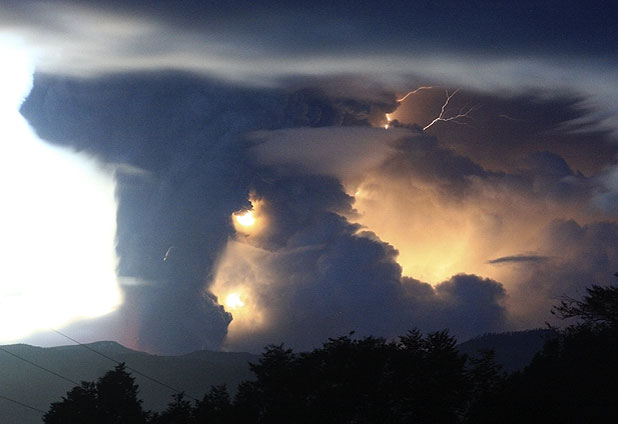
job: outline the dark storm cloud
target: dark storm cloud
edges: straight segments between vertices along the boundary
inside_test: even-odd
[[[418,134],[412,137],[404,137],[392,144],[396,153],[382,166],[384,171],[395,178],[402,175],[409,176],[414,175],[416,181],[426,181],[435,185],[450,195],[462,195],[470,187],[472,178],[488,178],[491,174],[468,158],[457,154],[453,151],[440,146],[435,138],[424,134]]]
[[[516,94],[498,91],[490,94],[461,90],[451,99],[449,111],[465,110],[472,108],[469,118],[454,131],[451,125],[436,125],[429,131],[438,138],[442,146],[448,147],[489,169],[514,171],[521,167],[529,168],[543,158],[534,152],[549,151],[562,157],[571,169],[590,174],[614,163],[618,153],[618,144],[610,131],[601,129],[599,122],[589,116],[592,112],[584,97],[568,91],[552,91],[532,90]],[[425,125],[437,115],[445,97],[444,88],[437,87],[430,90],[424,90],[407,98],[394,115],[401,123]]]
[[[186,273],[187,279],[203,273],[194,264],[210,257],[231,230],[231,226],[212,225],[207,217],[218,219],[225,218],[246,200],[247,174],[238,135],[249,129],[268,125],[277,114],[270,111],[275,107],[279,111],[282,98],[264,93],[246,93],[240,89],[212,84],[188,77],[151,75],[138,77],[121,77],[87,82],[39,77],[22,111],[43,138],[95,154],[109,162],[127,164],[144,172],[134,175],[120,174],[120,232],[121,274],[144,277],[160,274],[170,267],[176,268],[171,274]],[[215,237],[202,245],[186,246],[191,234],[195,232]],[[171,245],[175,247],[170,263],[163,263],[161,259]],[[226,184],[215,183],[218,179]]]
[[[428,239],[412,236],[407,239],[421,251],[450,229],[433,228],[428,222],[457,222],[458,208],[480,228],[467,243],[487,243],[476,248],[484,264],[509,231],[516,235],[520,227],[508,228],[508,220],[531,208],[519,221],[527,223],[541,205],[552,204],[566,215],[577,205],[585,216],[591,198],[599,195],[597,179],[578,174],[556,153],[532,150],[512,171],[490,171],[457,149],[416,128],[385,130],[368,127],[373,110],[389,110],[389,102],[380,95],[368,97],[324,88],[298,89],[250,89],[187,75],[149,73],[83,80],[38,75],[33,92],[21,110],[43,138],[95,154],[118,166],[118,246],[120,275],[137,284],[124,284],[126,302],[113,325],[130,334],[136,346],[159,352],[182,352],[205,347],[259,350],[266,343],[283,341],[299,348],[309,348],[325,339],[355,330],[360,334],[398,335],[416,326],[426,331],[449,328],[461,339],[485,332],[514,328],[508,309],[511,296],[517,302],[524,287],[537,287],[542,305],[528,311],[531,325],[539,325],[549,309],[549,297],[560,288],[554,263],[568,263],[579,282],[600,275],[613,265],[610,247],[618,235],[606,230],[605,253],[589,264],[578,255],[561,255],[558,261],[525,260],[537,272],[534,279],[518,268],[520,288],[512,282],[508,289],[496,280],[457,271],[433,285],[402,275],[401,253],[378,236],[347,220],[358,214],[359,199],[354,199],[343,185],[369,178],[377,191],[398,193],[399,215],[407,220],[396,230],[407,235],[405,225],[421,225],[434,234]],[[236,334],[233,326],[243,318],[207,289],[211,280],[213,289],[226,284],[246,284],[254,291],[255,300],[264,310],[264,326]],[[519,245],[510,250],[539,252],[538,258],[553,256],[572,244],[595,245],[601,232],[582,244],[583,231],[555,224],[538,248]],[[247,206],[250,192],[261,201],[260,211],[269,223],[260,234],[246,238],[235,235],[230,215]],[[374,209],[391,220],[390,204],[377,203]],[[496,260],[522,263],[523,257],[502,255]],[[437,260],[449,261],[449,249],[440,248]],[[561,243],[556,240],[564,232],[571,237]],[[74,324],[75,331],[85,332],[82,324]],[[109,334],[109,328],[99,328],[100,334]]]
[[[527,263],[525,267],[516,268],[515,272],[520,283],[510,291],[514,307],[530,310],[541,308],[547,310],[565,296],[578,298],[585,294],[585,287],[595,284],[604,285],[611,283],[611,277],[618,268],[618,225],[614,222],[593,222],[589,224],[580,224],[573,220],[556,220],[544,229],[541,236],[545,241],[543,252],[552,255],[551,261],[547,261]],[[528,316],[522,319],[523,326],[529,326],[531,321]],[[560,321],[552,323],[560,325]]]
[[[88,81],[37,77],[33,92],[21,110],[43,138],[93,153],[112,163],[120,163],[141,170],[136,174],[119,172],[117,194],[119,198],[117,248],[120,259],[118,272],[121,277],[130,277],[141,281],[141,285],[124,287],[126,298],[124,307],[138,347],[160,352],[183,352],[193,349],[218,347],[225,334],[230,318],[210,295],[203,293],[204,282],[218,253],[233,230],[229,221],[230,214],[246,203],[249,179],[239,135],[246,130],[269,124],[273,104],[281,111],[282,96],[257,94],[181,76],[143,75]]]
[[[126,300],[122,312],[138,347],[160,352],[183,352],[193,349],[218,347],[225,335],[230,316],[203,287],[213,272],[213,264],[233,232],[230,217],[232,213],[248,205],[248,195],[253,186],[259,186],[273,177],[265,173],[259,174],[247,160],[245,133],[254,129],[312,125],[367,124],[366,118],[374,103],[349,97],[333,96],[318,88],[289,91],[239,88],[188,75],[150,73],[89,80],[78,80],[39,75],[21,111],[42,138],[93,154],[117,168],[118,223],[117,250],[120,259],[118,272],[123,281]],[[304,205],[308,220],[314,208],[310,203],[311,197],[323,207],[330,198],[333,207],[350,201],[337,185],[333,188],[318,178],[288,182],[306,196]],[[283,238],[297,223],[280,216],[276,228]]]
[[[259,162],[266,164],[293,165],[294,171],[303,173],[320,172],[337,177],[346,184],[348,193],[355,193],[355,212],[347,216],[363,224],[400,250],[397,262],[408,269],[408,275],[418,277],[428,262],[438,269],[449,263],[456,263],[451,272],[464,269],[482,275],[498,275],[505,280],[509,296],[503,298],[510,312],[506,325],[517,328],[540,325],[563,289],[584,287],[587,283],[612,274],[611,268],[617,266],[612,248],[618,243],[614,229],[616,216],[609,212],[611,175],[602,170],[587,177],[573,170],[559,154],[545,150],[545,142],[533,147],[513,165],[509,155],[491,157],[498,164],[502,164],[502,169],[489,171],[457,149],[443,144],[442,140],[413,128],[382,131],[356,129],[357,143],[346,143],[336,128],[267,131],[259,134],[261,143],[253,148]],[[433,304],[434,324],[448,316],[457,316],[458,309],[446,312],[439,303]],[[425,299],[432,299],[433,288],[417,283],[406,286]],[[478,147],[494,142],[493,137],[483,138],[484,132],[479,132]],[[465,334],[455,319],[449,322],[452,328]],[[532,251],[536,254],[511,255],[512,251]],[[294,149],[281,148],[285,140],[294,144]],[[355,163],[356,173],[344,168],[349,163]],[[520,267],[496,267],[497,264],[518,264]],[[599,253],[584,253],[583,248],[592,250],[597,246]],[[450,129],[456,134],[461,127],[452,123]],[[584,154],[586,149],[569,140]],[[343,141],[345,148],[338,149],[338,140]],[[530,300],[530,290],[534,290],[534,300]],[[608,201],[599,208],[600,199]],[[424,322],[418,316],[413,322]],[[569,277],[561,269],[569,269]],[[594,158],[593,150],[587,153]]]
[[[242,88],[188,75],[153,73],[87,80],[38,76],[33,91],[21,110],[43,138],[95,154],[118,166],[118,246],[120,275],[138,283],[124,286],[126,301],[122,311],[138,346],[160,352],[178,352],[205,347],[216,348],[224,341],[233,311],[223,310],[224,299],[216,299],[205,287],[210,279],[222,278],[216,260],[234,235],[230,214],[248,206],[250,192],[263,200],[262,213],[269,218],[268,228],[251,242],[266,259],[263,264],[240,266],[246,258],[232,258],[229,265],[237,270],[227,278],[238,281],[268,274],[267,283],[259,278],[255,284],[258,299],[268,308],[269,326],[226,342],[228,347],[258,349],[266,343],[283,341],[304,348],[349,331],[394,336],[416,326],[429,330],[448,327],[461,338],[509,327],[505,289],[498,282],[471,275],[458,275],[434,286],[403,276],[396,249],[342,217],[355,217],[354,202],[341,182],[375,176],[383,191],[400,190],[401,214],[419,219],[426,213],[428,201],[463,209],[472,207],[491,212],[489,218],[484,218],[477,237],[487,238],[504,229],[504,217],[526,209],[507,205],[513,195],[535,206],[540,197],[568,213],[575,205],[585,212],[591,197],[599,194],[595,180],[578,174],[556,153],[532,150],[512,171],[490,171],[442,140],[415,129],[384,130],[367,127],[374,110],[389,110],[389,102],[379,95],[370,97],[320,88],[294,90]],[[525,257],[527,266],[545,266],[538,258],[555,255],[554,236],[547,237],[536,259]],[[496,261],[522,262],[524,256],[501,256]],[[429,240],[410,238],[422,251]],[[479,133],[478,147],[494,140]],[[487,251],[479,249],[484,264],[493,247],[490,243]],[[239,248],[246,257],[256,253],[248,247]],[[378,203],[376,209],[391,210]]]
[[[415,326],[427,331],[449,327],[460,338],[522,325],[539,325],[546,317],[553,297],[615,273],[618,236],[614,225],[618,194],[615,136],[618,132],[615,35],[616,8],[600,3],[527,1],[511,3],[425,1],[418,3],[299,2],[199,1],[5,1],[0,7],[0,41],[22,39],[19,47],[31,54],[39,70],[33,91],[21,111],[44,139],[94,154],[116,167],[119,200],[117,248],[126,299],[120,315],[95,331],[125,332],[136,346],[158,352],[180,352],[207,347],[260,349],[265,343],[283,341],[304,349],[354,329],[361,334],[396,336]],[[262,326],[236,333],[243,317],[210,292],[224,285],[248,284],[264,315]],[[437,116],[444,101],[444,88],[420,93],[399,106],[395,96],[424,83],[461,88],[451,105],[454,109],[474,107],[466,126],[440,122],[424,133],[420,129]],[[249,195],[255,195],[267,224],[257,235],[235,233],[230,214],[249,207]],[[407,127],[382,131],[386,113],[394,112]]]
[[[261,247],[276,252],[269,270],[279,277],[258,295],[267,300],[273,324],[267,331],[249,335],[231,346],[258,350],[266,343],[284,340],[301,348],[320,343],[328,335],[335,336],[354,329],[364,334],[396,335],[416,326],[428,329],[452,327],[460,338],[499,329],[504,325],[504,311],[493,285],[485,282],[474,285],[475,276],[452,287],[446,284],[438,294],[430,285],[402,278],[395,250],[375,237],[354,235],[360,228],[341,217],[353,213],[352,201],[336,178],[277,166],[257,167],[250,157],[255,141],[245,139],[244,133],[258,128],[366,124],[369,111],[385,103],[335,96],[320,89],[286,90],[244,89],[184,75],[147,74],[92,80],[77,80],[39,76],[22,112],[43,138],[89,152],[118,165],[118,231],[119,275],[128,283],[123,285],[126,299],[119,318],[136,346],[158,352],[182,352],[199,348],[217,348],[224,338],[231,317],[204,286],[214,273],[213,263],[233,233],[229,215],[247,205],[249,191],[265,199],[264,212],[269,218],[269,229],[258,242]],[[455,181],[454,168],[465,174],[484,174],[480,168],[466,159],[450,155],[419,135],[419,143],[412,150],[433,159],[417,173],[432,173],[431,165],[437,165],[437,179]],[[336,148],[343,155],[362,134],[377,135],[376,129],[364,128],[324,127],[324,134],[337,133],[324,141],[322,149]],[[469,311],[471,299],[465,296],[465,286],[475,290],[489,289],[487,305],[474,305],[475,309],[488,311],[485,317],[475,322],[474,328],[460,325],[459,318]],[[368,154],[377,155],[376,147],[368,144],[356,153],[360,161],[355,167],[362,170]],[[74,324],[74,331],[84,333],[83,325]],[[109,334],[109,328],[98,328],[99,334]],[[413,295],[424,287],[428,293]],[[396,136],[397,132],[378,133]],[[305,138],[312,142],[311,132]]]
[[[572,92],[584,100],[590,110],[586,119],[576,124],[590,130],[590,120],[602,130],[618,131],[614,100],[617,96],[614,68],[618,58],[614,47],[612,26],[618,11],[601,3],[527,1],[496,5],[491,2],[468,2],[428,1],[421,3],[400,2],[361,4],[357,2],[256,2],[184,1],[171,3],[162,1],[27,1],[6,1],[0,8],[0,33],[30,52],[40,72],[81,77],[135,71],[174,69],[209,75],[246,85],[275,85],[297,77],[314,78],[352,75],[390,84],[392,88],[405,92],[411,81],[436,83],[488,92],[497,89],[513,92],[533,90]]]
[[[615,214],[618,210],[618,167],[608,167],[596,177],[597,183],[596,191],[593,198],[593,203],[599,208],[609,214]]]
[[[445,317],[431,317],[438,323],[452,329],[455,333],[464,335],[469,338],[473,334],[479,334],[478,328],[483,328],[483,332],[492,332],[504,330],[507,319],[506,312],[504,305],[506,298],[506,291],[501,284],[493,280],[473,275],[459,274],[446,281],[437,285],[435,291],[438,298],[443,305],[438,304],[437,308]]]
[[[589,279],[600,283],[604,281],[614,268],[618,267],[618,246],[615,242],[618,238],[618,224],[614,222],[598,222],[582,225],[573,220],[561,220],[553,223],[547,230],[545,234],[550,243],[549,248],[555,251],[561,251],[571,265],[562,272],[563,276],[570,272],[576,274],[565,279],[573,284],[577,281],[576,275],[578,272],[593,272]],[[556,288],[560,287],[565,290],[570,284],[559,283],[559,279],[555,279]],[[580,267],[580,271],[574,269]]]
[[[295,172],[316,173],[336,176],[347,183],[353,182],[362,176],[377,171],[385,178],[419,188],[426,186],[452,199],[463,199],[480,195],[490,187],[531,197],[543,196],[548,200],[581,205],[582,200],[586,204],[585,208],[595,208],[589,201],[596,194],[599,185],[597,176],[589,178],[571,170],[565,160],[558,154],[546,151],[535,151],[531,148],[530,153],[517,160],[515,166],[508,160],[500,171],[490,171],[452,147],[444,144],[442,140],[422,131],[417,127],[407,128],[394,128],[387,131],[376,128],[313,128],[267,131],[254,133],[252,137],[257,144],[251,149],[261,164],[291,166]],[[493,138],[483,139],[485,133],[481,132],[476,140],[480,151],[482,144],[493,143]]]
[[[427,49],[476,50],[484,54],[508,50],[516,54],[522,51],[540,53],[566,52],[592,55],[617,53],[612,47],[614,38],[612,29],[617,13],[611,2],[546,1],[541,3],[530,0],[497,4],[487,1],[460,2],[437,0],[416,2],[396,1],[376,3],[346,1],[332,2],[321,0],[312,3],[267,1],[258,3],[245,0],[222,1],[200,0],[182,0],[172,3],[162,0],[103,1],[97,0],[76,1],[64,0],[47,0],[47,4],[82,6],[118,11],[129,16],[140,16],[157,19],[171,26],[181,26],[209,32],[232,41],[248,41],[256,36],[262,48],[301,54],[346,46],[356,49],[375,49],[390,45],[392,49],[404,49],[410,51],[423,51]],[[37,1],[5,1],[7,10],[32,10],[29,6]]]

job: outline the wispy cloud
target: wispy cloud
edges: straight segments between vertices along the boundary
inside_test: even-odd
[[[490,260],[486,263],[491,264],[498,264],[521,263],[539,263],[544,262],[550,259],[550,258],[546,256],[534,255],[528,255],[520,254],[522,255],[505,256]]]

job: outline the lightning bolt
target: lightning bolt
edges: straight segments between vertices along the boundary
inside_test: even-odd
[[[396,100],[396,102],[401,103],[411,95],[418,93],[420,91],[424,90],[428,90],[436,88],[437,87],[431,86],[421,86],[412,91],[409,92],[399,99]]]
[[[421,86],[407,93],[402,97],[396,100],[397,103],[400,103],[404,101],[410,96],[419,92],[419,91],[426,90],[434,89],[436,87],[432,86]],[[385,114],[387,122],[384,126],[384,129],[389,129],[390,127],[390,123],[392,122],[392,118],[390,112]]]
[[[442,105],[440,113],[428,124],[423,128],[423,132],[427,130],[435,124],[439,122],[452,122],[461,125],[469,125],[465,122],[461,122],[461,119],[468,118],[470,117],[470,113],[474,110],[474,107],[460,109],[458,114],[447,116],[448,112],[448,107],[452,98],[456,95],[459,89],[449,93],[448,89],[445,89],[446,99]],[[397,104],[405,101],[410,96],[415,94],[423,90],[429,90],[437,88],[436,86],[421,86],[407,93],[402,97],[396,100]],[[387,130],[391,127],[392,118],[391,113],[386,113],[385,116],[387,121],[383,128]]]
[[[456,95],[459,90],[458,89],[451,93],[449,93],[448,89],[445,89],[446,98],[437,117],[435,118],[428,124],[423,128],[423,132],[427,130],[431,127],[438,122],[453,122],[462,125],[468,125],[466,122],[457,121],[464,118],[469,118],[469,114],[475,108],[471,107],[467,109],[460,109],[459,113],[455,115],[449,116],[445,116],[447,113],[447,108],[452,98]]]

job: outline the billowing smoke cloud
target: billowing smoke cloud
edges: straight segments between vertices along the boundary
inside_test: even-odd
[[[348,222],[342,215],[351,214],[351,198],[345,194],[339,182],[331,177],[312,175],[292,175],[269,174],[267,181],[255,184],[254,204],[257,220],[264,219],[268,221],[264,228],[242,235],[229,242],[221,261],[211,289],[223,300],[236,295],[243,305],[230,305],[234,319],[230,325],[225,347],[234,350],[242,349],[257,350],[266,343],[275,343],[282,340],[298,349],[306,349],[319,344],[327,337],[335,337],[353,331],[360,335],[379,335],[395,337],[416,326],[429,330],[450,328],[461,337],[469,337],[479,332],[498,331],[505,328],[506,314],[504,307],[505,291],[499,283],[472,275],[458,275],[434,288],[428,284],[402,276],[395,249],[377,238],[374,234],[363,232],[359,226]]]
[[[143,74],[91,80],[77,80],[39,76],[22,112],[43,137],[57,143],[95,154],[117,168],[119,274],[125,295],[124,305],[118,317],[101,326],[96,323],[86,323],[74,326],[74,331],[87,335],[86,324],[91,331],[87,339],[111,335],[110,327],[121,329],[121,341],[128,345],[159,352],[184,352],[192,349],[220,347],[231,317],[204,287],[214,271],[213,264],[234,232],[230,217],[232,213],[247,206],[252,183],[260,178],[247,158],[248,141],[243,134],[254,129],[287,127],[297,125],[333,125],[345,122],[366,123],[372,103],[351,98],[334,98],[318,89],[293,91],[240,88],[186,75]],[[286,227],[282,221],[280,232]],[[324,196],[332,195],[325,189]],[[383,109],[389,106],[377,103]]]
[[[543,324],[554,298],[592,282],[604,282],[618,264],[614,249],[616,237],[607,170],[611,160],[589,168],[585,176],[540,138],[538,147],[525,140],[526,152],[502,168],[500,158],[508,150],[497,148],[483,158],[478,152],[497,141],[480,132],[474,148],[458,146],[452,133],[446,142],[415,127],[386,130],[370,127],[382,113],[393,111],[395,102],[378,95],[337,94],[324,88],[299,90],[240,88],[214,81],[175,74],[144,74],[84,81],[40,76],[22,111],[43,137],[93,153],[119,166],[118,194],[118,234],[119,272],[124,279],[125,304],[115,320],[105,325],[123,330],[123,343],[157,352],[178,352],[201,348],[260,349],[264,344],[284,341],[297,348],[309,348],[329,337],[349,333],[395,336],[417,326],[426,331],[450,327],[460,339],[481,333]],[[253,207],[255,223],[245,227],[233,224],[232,214]],[[586,257],[582,246],[598,247],[605,253]],[[578,270],[562,285],[560,269]],[[555,105],[553,100],[530,96],[531,103]],[[577,119],[566,101],[565,121]],[[457,133],[463,127],[453,124],[441,124]],[[525,134],[533,137],[544,133],[539,129]]]
[[[119,200],[117,241],[120,260],[118,271],[124,282],[125,299],[120,320],[125,326],[123,342],[132,346],[159,352],[183,352],[193,349],[218,347],[225,335],[230,317],[202,287],[212,264],[232,230],[229,215],[246,203],[248,181],[239,134],[272,115],[266,111],[272,96],[244,95],[242,90],[210,85],[185,77],[165,78],[158,74],[139,78],[119,78],[108,80],[77,81],[39,78],[22,111],[45,138],[96,154],[109,162],[120,164],[117,194]]]
[[[599,188],[599,174],[588,177],[572,170],[560,155],[546,151],[531,151],[515,164],[507,163],[503,170],[489,171],[472,160],[441,144],[439,140],[417,130],[381,131],[355,128],[356,143],[348,144],[338,133],[341,129],[324,128],[276,131],[255,134],[259,144],[253,148],[260,163],[272,165],[293,165],[294,172],[323,174],[336,177],[344,185],[344,191],[355,198],[352,212],[342,212],[350,221],[358,223],[397,249],[396,261],[402,266],[404,275],[437,284],[460,272],[487,276],[504,284],[510,296],[501,299],[509,312],[509,326],[518,327],[540,325],[547,317],[547,312],[560,296],[596,281],[603,282],[618,265],[613,248],[615,217],[598,208],[595,201]],[[571,234],[565,222],[586,228],[606,228],[606,241],[592,235],[593,241],[557,240],[559,233]],[[573,255],[567,247],[573,243],[590,248],[596,245],[602,260],[590,260],[590,254]],[[558,267],[573,271],[567,279]],[[443,319],[436,311],[434,323]],[[479,139],[477,146],[491,141]],[[533,289],[535,301],[529,301]],[[398,312],[405,317],[405,307]],[[351,173],[348,164],[355,164]],[[293,144],[293,149],[281,148]]]

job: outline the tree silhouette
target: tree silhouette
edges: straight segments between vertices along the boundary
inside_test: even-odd
[[[296,388],[296,381],[291,377],[295,375],[296,363],[296,357],[291,349],[286,349],[281,345],[268,345],[257,364],[250,364],[250,368],[257,378],[256,382],[243,382],[239,386],[235,404],[240,419],[246,422],[266,423],[275,422],[285,422],[297,409],[295,403],[299,398]]]
[[[542,349],[522,372],[511,375],[501,389],[495,390],[491,403],[475,408],[469,419],[472,423],[485,423],[500,421],[506,423],[536,422],[551,423],[577,423],[618,422],[618,328],[616,318],[618,314],[617,287],[603,287],[594,285],[587,289],[587,294],[580,300],[570,299],[564,300],[551,311],[561,318],[580,318],[581,322],[569,326],[559,331],[556,337],[547,341]],[[501,411],[498,418],[496,410]]]
[[[424,338],[419,330],[413,330],[401,338],[394,353],[394,362],[391,373],[392,395],[393,400],[390,408],[393,412],[397,422],[423,422],[446,423],[456,422],[464,409],[469,397],[468,392],[470,387],[465,369],[466,357],[458,352],[455,339],[445,331],[430,333]]]
[[[137,386],[123,363],[108,372],[95,383],[84,382],[70,390],[60,402],[54,402],[43,418],[46,424],[180,424],[285,423],[306,424],[319,422],[324,424],[483,423],[513,423],[618,422],[618,327],[611,321],[617,307],[614,288],[592,286],[582,300],[556,306],[564,317],[584,317],[584,322],[559,330],[555,338],[549,340],[523,371],[506,376],[496,362],[493,351],[479,351],[478,356],[469,357],[459,352],[454,338],[445,331],[424,334],[414,329],[395,341],[372,337],[354,338],[350,335],[331,339],[312,351],[297,354],[281,345],[268,346],[258,361],[249,366],[256,379],[241,383],[232,402],[225,386],[212,386],[200,402],[190,403],[181,392],[175,395],[165,410],[158,414],[144,413]]]
[[[115,367],[115,369],[107,372],[104,376],[100,378],[96,384],[98,405],[100,409],[100,413],[105,417],[107,423],[143,423],[146,419],[146,415],[142,408],[142,402],[138,397],[138,386],[135,382],[135,380],[126,370],[125,364],[121,363]]]
[[[593,285],[585,289],[587,293],[582,300],[579,300],[568,297],[562,300],[560,304],[552,308],[552,313],[562,319],[575,318],[580,318],[585,323],[591,325],[606,325],[618,327],[618,286],[605,286]],[[614,275],[618,277],[618,273]]]
[[[470,403],[465,414],[465,421],[471,423],[494,422],[500,422],[504,411],[498,408],[499,403],[495,399],[497,393],[501,392],[504,388],[507,381],[507,377],[502,370],[502,366],[495,361],[495,352],[492,350],[478,350],[479,356],[469,358],[468,369],[468,373],[471,386]]]
[[[83,381],[80,386],[76,386],[68,392],[66,396],[62,398],[62,401],[52,403],[50,409],[44,416],[43,421],[48,424],[62,424],[66,423],[85,424],[93,423],[91,424],[104,423],[98,413],[97,396],[95,383]]]
[[[232,411],[231,399],[229,394],[225,385],[219,385],[210,387],[209,392],[205,394],[203,399],[196,404],[195,413],[196,422],[201,423],[218,424],[231,423]]]
[[[320,348],[300,356],[298,365],[300,380],[303,384],[300,389],[304,399],[303,405],[306,422],[323,422],[327,423],[344,422],[371,422],[385,411],[387,399],[385,381],[389,352],[392,348],[383,339],[370,337],[358,340],[357,341],[347,336],[329,340]]]
[[[189,401],[185,400],[185,396],[183,392],[173,395],[173,401],[168,405],[167,409],[160,414],[157,414],[149,421],[153,424],[193,424],[197,422],[194,415],[194,409]]]
[[[282,346],[269,346],[259,362],[250,366],[257,380],[240,384],[234,404],[237,422],[270,423],[374,423],[378,422],[395,423],[417,422],[422,423],[456,423],[465,410],[471,385],[465,368],[466,358],[457,351],[455,339],[444,332],[430,333],[425,337],[416,329],[396,342],[387,342],[383,339],[371,337],[353,339],[348,336],[328,340],[321,348],[297,355]]]
[[[62,401],[53,403],[48,411],[44,416],[43,421],[48,424],[73,423],[79,424],[83,423],[102,424],[146,424],[149,414],[142,409],[142,401],[138,399],[138,387],[134,379],[126,370],[125,364],[121,363],[101,377],[96,383],[88,382],[83,382],[69,391]]]

